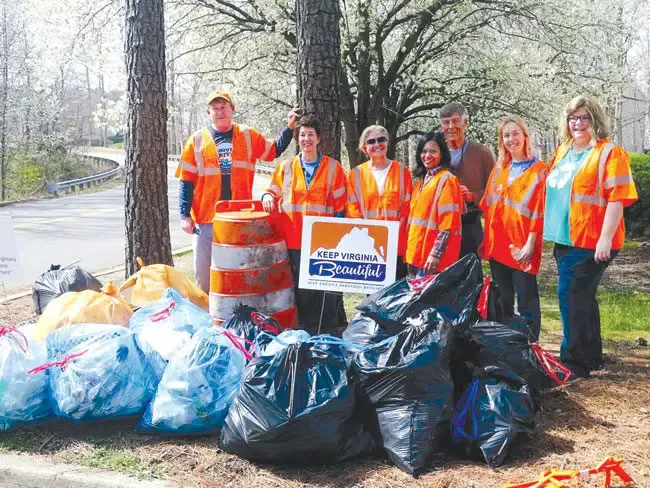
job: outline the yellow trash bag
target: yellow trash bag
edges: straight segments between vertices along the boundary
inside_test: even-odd
[[[127,327],[133,311],[127,301],[117,295],[117,286],[110,282],[102,288],[102,292],[87,290],[79,292],[68,292],[52,300],[46,307],[35,326],[33,335],[37,339],[44,339],[51,331],[71,324],[82,323],[114,324]]]
[[[126,297],[133,306],[142,306],[161,298],[167,288],[171,287],[178,291],[181,295],[208,312],[209,300],[208,295],[181,272],[175,268],[164,264],[156,264],[145,266],[141,258],[136,258],[141,269],[126,280],[120,287],[121,294]]]

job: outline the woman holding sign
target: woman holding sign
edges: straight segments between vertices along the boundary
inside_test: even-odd
[[[403,259],[406,248],[406,225],[409,213],[412,188],[412,179],[408,167],[386,157],[389,141],[388,132],[383,126],[373,125],[368,127],[362,132],[359,143],[359,149],[371,159],[349,171],[347,187],[348,192],[346,212],[347,217],[354,218],[400,221],[397,267],[396,279],[403,278],[406,274],[406,266]]]
[[[340,163],[318,151],[321,129],[318,121],[310,117],[303,117],[296,126],[295,131],[300,152],[290,161],[281,162],[275,169],[270,186],[262,198],[263,207],[268,213],[280,212],[294,278],[299,325],[311,333],[317,333],[320,324],[321,330],[332,332],[332,328],[345,327],[347,323],[341,294],[303,289],[298,287],[300,272],[301,246],[304,215],[336,217],[345,217],[346,191],[345,171]],[[322,309],[327,313],[321,314]]]
[[[425,134],[418,143],[416,154],[416,168],[413,175],[417,178],[411,199],[407,235],[406,262],[409,266],[409,276],[419,276],[437,273],[445,269],[457,261],[460,253],[461,237],[461,214],[463,207],[463,199],[459,181],[452,173],[450,169],[451,156],[443,134],[439,132]]]

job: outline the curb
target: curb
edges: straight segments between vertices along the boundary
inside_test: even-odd
[[[79,488],[181,488],[179,484],[173,482],[156,480],[148,481],[140,481],[136,479],[122,474],[101,470],[81,467],[73,465],[53,463],[32,457],[10,454],[0,454],[0,488],[69,488],[73,486]]]

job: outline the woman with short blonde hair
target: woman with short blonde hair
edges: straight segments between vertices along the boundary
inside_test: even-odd
[[[597,288],[606,268],[622,247],[625,236],[623,209],[635,202],[638,198],[630,168],[630,159],[625,150],[609,140],[609,127],[605,112],[598,102],[588,95],[578,95],[565,106],[560,123],[562,143],[551,160],[546,185],[545,216],[543,231],[544,239],[554,243],[554,254],[558,269],[558,297],[564,335],[560,355],[576,376],[588,377],[591,371],[602,368],[603,364],[599,309],[596,298]]]
[[[349,171],[347,187],[348,200],[346,211],[346,217],[353,218],[375,219],[400,222],[399,238],[398,245],[397,279],[404,277],[407,271],[403,259],[406,248],[406,225],[408,217],[412,188],[412,178],[408,168],[397,161],[387,158],[389,139],[388,131],[382,125],[371,125],[363,130],[359,142],[359,149],[371,159]]]

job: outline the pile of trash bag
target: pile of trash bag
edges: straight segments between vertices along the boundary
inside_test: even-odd
[[[230,408],[221,436],[220,448],[229,453],[236,454],[250,460],[288,464],[334,463],[369,453],[373,447],[372,436],[364,429],[357,407],[357,386],[350,378],[347,367],[345,346],[341,343],[310,341],[289,344],[273,356],[260,356],[248,365],[242,385]]]
[[[189,341],[171,359],[165,369],[154,395],[137,427],[140,432],[172,434],[202,434],[211,433],[222,427],[233,399],[241,383],[247,359],[238,344],[233,343],[235,339],[223,334],[216,328],[204,328],[197,331]]]
[[[482,456],[490,468],[501,467],[511,447],[521,433],[530,433],[534,431],[537,419],[538,407],[526,382],[515,374],[497,367],[489,367],[475,370],[474,379],[468,388],[462,395],[455,409],[451,425],[451,432],[454,442],[462,447],[470,457]]]
[[[352,371],[359,384],[368,411],[362,417],[375,423],[368,429],[378,434],[379,440],[392,462],[401,469],[415,476],[419,475],[425,468],[428,459],[433,451],[446,436],[453,407],[453,385],[449,369],[450,353],[453,341],[452,325],[433,308],[428,308],[407,319],[402,332],[379,343],[367,347],[357,354],[352,364]]]
[[[204,310],[208,311],[209,299],[207,294],[195,284],[182,272],[171,266],[160,264],[144,265],[142,259],[138,257],[137,261],[141,269],[129,277],[120,287],[120,291],[134,307],[143,306],[162,297],[168,288],[173,288],[185,298]]]
[[[183,297],[178,291],[169,287],[159,299],[142,307],[133,314],[129,321],[129,327],[134,334],[137,344],[147,357],[159,377],[161,377],[166,364],[188,343],[196,332],[203,328],[213,328],[213,322],[212,317],[202,309]]]
[[[0,326],[0,432],[44,420],[52,415],[51,409],[49,405],[47,379],[46,375],[33,375],[28,372],[47,361],[47,354],[45,343],[41,341],[28,340],[24,333],[15,327],[7,326]]]
[[[32,299],[34,307],[36,313],[40,315],[48,304],[55,298],[69,292],[80,292],[86,290],[100,291],[102,285],[94,276],[81,267],[76,265],[67,266],[63,268],[59,265],[51,265],[50,269],[35,280],[32,286]]]
[[[113,324],[127,327],[133,312],[131,306],[122,298],[116,295],[116,290],[109,283],[104,289],[109,293],[87,290],[80,292],[68,292],[52,300],[39,318],[33,330],[33,337],[39,340],[45,339],[48,334],[58,328],[80,323]]]
[[[74,421],[93,420],[139,415],[143,413],[156,388],[157,380],[155,373],[136,344],[133,333],[124,327],[104,324],[78,324],[58,329],[49,334],[46,338],[48,362],[31,371],[36,377],[48,375],[50,403],[56,416]]]

